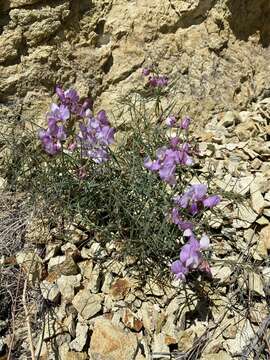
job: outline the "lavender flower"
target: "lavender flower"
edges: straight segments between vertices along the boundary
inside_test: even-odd
[[[176,279],[181,279],[179,280],[185,281],[186,279],[186,275],[187,275],[189,271],[183,264],[180,260],[175,260],[171,265],[171,270],[175,275]]]
[[[150,75],[151,70],[148,68],[144,68],[142,69],[142,73],[145,77],[146,76]]]
[[[176,123],[177,120],[176,119],[173,115],[171,115],[167,117],[165,121],[165,124],[169,127],[174,127]]]
[[[149,170],[154,172],[158,171],[160,178],[172,186],[176,184],[176,178],[175,174],[176,170],[176,166],[180,164],[183,165],[192,165],[192,160],[189,155],[190,149],[185,143],[180,147],[177,145],[180,143],[180,139],[177,136],[171,139],[169,148],[165,147],[159,148],[156,153],[157,160],[152,161],[148,156],[144,162],[144,166]]]
[[[92,158],[92,160],[99,164],[108,160],[109,157],[107,149],[114,141],[115,128],[110,127],[106,112],[102,110],[98,113],[96,117],[90,116],[88,120],[87,125],[80,123],[80,132],[78,136],[83,152],[83,156],[87,157]]]
[[[182,218],[179,213],[179,209],[175,207],[172,209],[171,216],[171,221],[178,226],[180,230],[194,229],[193,228],[193,224],[190,222],[182,219]]]
[[[110,126],[105,110],[100,111],[95,118],[92,112],[92,103],[90,99],[86,99],[81,105],[80,99],[76,90],[72,89],[64,91],[60,86],[56,86],[56,92],[60,101],[60,105],[52,104],[51,110],[47,115],[48,129],[39,131],[39,137],[46,152],[51,155],[56,155],[61,149],[66,139],[68,138],[66,148],[72,152],[79,147],[82,155],[91,159],[98,164],[108,160],[108,146],[114,142],[115,129]],[[79,134],[75,134],[75,120],[77,120],[80,129]],[[69,135],[72,139],[68,139]]]
[[[196,238],[193,233],[189,228],[184,232],[184,236],[189,238],[188,242],[183,246],[180,252],[179,259],[172,263],[171,267],[171,271],[175,274],[176,278],[185,281],[187,273],[196,269],[207,270],[206,263],[202,255],[201,250],[205,250],[209,248],[209,238],[204,234],[199,242]]]
[[[157,87],[160,88],[164,87],[168,85],[168,81],[169,81],[168,77],[163,75],[153,75],[155,76],[150,76],[148,80],[148,84],[153,87]]]
[[[174,202],[181,208],[187,209],[191,215],[195,215],[200,212],[203,207],[207,208],[211,208],[217,205],[220,201],[220,197],[216,195],[210,196],[206,196],[208,188],[207,185],[201,184],[197,184],[191,186],[182,196],[178,196],[174,197]]]
[[[189,127],[191,120],[187,115],[186,117],[184,117],[182,121],[180,126],[182,129],[186,129],[186,131]]]
[[[45,130],[40,130],[38,135],[42,143],[44,149],[48,154],[53,155],[57,154],[60,150],[61,149],[61,145],[60,141],[51,135],[49,129]]]
[[[76,113],[76,112],[78,108],[79,96],[76,90],[72,89],[69,89],[65,91],[58,85],[57,84],[56,89],[55,89],[61,103],[64,105],[68,106],[71,111]]]

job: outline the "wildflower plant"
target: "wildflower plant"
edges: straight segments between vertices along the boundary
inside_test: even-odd
[[[206,234],[207,225],[203,217],[204,210],[211,209],[219,203],[220,199],[202,179],[203,175],[199,169],[199,156],[198,147],[190,132],[192,121],[189,117],[176,115],[173,102],[167,94],[171,80],[167,76],[159,74],[155,68],[151,67],[141,71],[146,79],[145,88],[147,92],[134,90],[124,98],[119,99],[120,118],[121,122],[117,127],[112,127],[105,111],[94,112],[93,102],[89,99],[82,100],[74,89],[63,90],[59,85],[56,89],[57,101],[53,103],[46,117],[46,128],[38,128],[32,123],[33,130],[24,130],[22,138],[15,137],[16,146],[21,152],[11,151],[6,174],[10,188],[14,191],[23,191],[29,194],[35,208],[49,220],[49,226],[53,234],[67,240],[66,229],[72,223],[87,232],[89,244],[94,240],[99,241],[104,248],[107,242],[116,241],[121,243],[122,253],[124,260],[128,254],[137,259],[136,264],[143,274],[157,273],[162,277],[170,269],[177,279],[186,280],[192,274],[199,271],[210,272],[210,267],[203,252],[209,248],[211,242]],[[161,98],[164,94],[166,101],[161,105]],[[121,120],[129,117],[128,121]]]

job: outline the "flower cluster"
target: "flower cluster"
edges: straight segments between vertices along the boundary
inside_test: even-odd
[[[203,258],[201,250],[205,250],[209,248],[209,239],[204,233],[199,242],[193,233],[190,229],[186,229],[183,235],[188,238],[188,242],[183,246],[180,252],[179,259],[173,262],[171,266],[171,270],[175,275],[176,278],[184,281],[186,279],[186,275],[191,271],[196,269],[200,269],[206,271],[210,271],[210,270]]]
[[[51,108],[51,112],[48,113],[47,118],[48,126],[47,130],[41,130],[39,133],[39,137],[42,142],[44,148],[47,153],[51,155],[55,155],[60,151],[61,147],[61,141],[66,140],[67,136],[65,125],[67,121],[70,117],[70,112],[67,106],[63,105],[58,106],[57,104],[52,104]]]
[[[65,91],[57,85],[56,90],[60,104],[52,104],[51,110],[47,115],[48,128],[46,130],[42,129],[39,133],[39,137],[46,152],[51,155],[55,155],[60,152],[64,145],[67,143],[67,150],[72,151],[79,149],[82,157],[90,158],[97,163],[101,163],[108,160],[108,148],[114,141],[115,129],[110,126],[106,113],[102,109],[95,118],[92,112],[92,102],[88,99],[82,102],[76,90],[70,89]]]
[[[187,274],[194,269],[198,269],[210,272],[209,264],[203,260],[201,250],[206,250],[209,246],[209,238],[204,234],[199,242],[197,241],[192,231],[194,227],[193,222],[182,219],[184,215],[183,210],[188,212],[192,216],[196,215],[205,208],[212,208],[220,203],[220,197],[216,195],[207,196],[208,187],[204,184],[196,184],[189,187],[189,188],[183,195],[179,195],[172,197],[175,205],[171,212],[171,219],[173,223],[177,225],[179,229],[184,231],[183,235],[189,237],[188,241],[182,248],[180,252],[180,260],[175,261],[171,266],[171,270],[175,275],[177,279],[185,280]]]
[[[188,116],[184,117],[182,121],[179,123],[177,123],[177,120],[175,116],[171,115],[166,118],[165,123],[168,127],[175,128],[179,128],[183,129],[188,130],[191,120]]]
[[[100,111],[96,117],[90,116],[87,117],[87,124],[80,123],[80,131],[77,137],[80,139],[83,156],[92,158],[96,163],[100,163],[104,162],[108,160],[108,154],[107,147],[113,143],[114,139],[115,129],[110,126],[107,116],[105,111]]]
[[[194,234],[195,225],[191,218],[206,209],[210,209],[219,204],[221,198],[217,195],[208,195],[208,186],[204,184],[196,184],[191,186],[181,195],[173,196],[174,206],[169,215],[170,221],[177,226],[183,233],[184,238],[188,238],[187,242],[182,248],[180,252],[179,260],[174,261],[171,266],[171,270],[177,279],[185,280],[188,273],[196,269],[210,272],[209,264],[203,258],[202,251],[208,249],[209,245],[209,238],[204,234],[198,242]],[[176,170],[178,165],[193,165],[192,155],[196,154],[195,148],[192,147],[188,141],[188,135],[191,119],[187,116],[179,121],[175,116],[171,115],[165,119],[165,125],[171,128],[179,129],[180,135],[171,138],[169,147],[161,147],[156,152],[156,159],[152,160],[148,156],[144,162],[144,166],[149,170],[153,172],[158,172],[160,179],[174,187],[177,185]],[[184,141],[180,140],[181,130],[185,130]]]
[[[190,186],[188,190],[182,195],[178,195],[174,197],[174,201],[177,206],[188,211],[191,215],[195,215],[199,213],[203,208],[212,208],[217,205],[218,205],[220,201],[220,197],[217,195],[207,196],[207,192],[208,188],[206,184],[196,184],[191,186]]]
[[[192,165],[193,161],[190,155],[190,145],[187,143],[181,143],[180,137],[173,137],[170,141],[170,147],[161,147],[156,151],[156,155],[157,159],[153,161],[148,156],[144,162],[144,166],[149,170],[154,172],[157,171],[161,179],[172,186],[176,184],[176,176],[175,174],[177,165]]]
[[[155,88],[162,88],[167,86],[169,81],[168,77],[164,75],[154,74],[152,68],[145,68],[142,70],[142,74],[146,77],[148,77],[148,85]]]

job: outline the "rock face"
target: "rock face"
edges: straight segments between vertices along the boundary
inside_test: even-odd
[[[165,0],[141,0],[136,2],[89,0],[77,1],[59,0],[55,2],[32,0],[2,0],[0,8],[0,117],[6,118],[6,112],[12,108],[11,119],[19,117],[37,122],[41,125],[48,105],[48,98],[52,95],[55,84],[60,83],[66,87],[75,86],[82,96],[91,95],[97,102],[97,106],[112,110],[116,109],[115,99],[120,95],[124,95],[135,86],[142,86],[141,67],[154,61],[159,63],[161,72],[168,73],[181,91],[177,96],[177,105],[187,105],[191,116],[200,113],[200,123],[206,122],[215,113],[231,110],[240,110],[258,97],[264,98],[270,88],[270,81],[268,75],[268,47],[270,40],[270,26],[267,20],[270,12],[270,3],[266,0],[251,1],[229,0],[191,0],[187,1]]]

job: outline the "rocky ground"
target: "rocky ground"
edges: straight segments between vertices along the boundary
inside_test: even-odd
[[[269,316],[270,276],[269,254],[270,246],[270,181],[269,140],[270,98],[265,98],[247,111],[227,112],[222,116],[215,116],[197,136],[200,141],[200,150],[204,154],[205,164],[201,171],[211,173],[220,189],[228,191],[234,189],[235,193],[244,196],[237,205],[235,199],[223,200],[219,206],[223,214],[211,218],[211,227],[217,234],[211,238],[212,256],[211,260],[213,279],[196,284],[188,283],[184,285],[177,281],[164,285],[153,279],[139,280],[134,265],[135,259],[128,258],[123,261],[119,260],[118,243],[109,243],[103,248],[99,242],[87,242],[87,234],[74,228],[69,242],[52,242],[46,245],[41,244],[48,239],[42,231],[41,224],[32,223],[28,228],[24,248],[17,252],[16,257],[2,257],[2,263],[7,264],[13,260],[19,265],[23,279],[27,273],[30,291],[27,304],[30,314],[34,349],[41,359],[164,359],[168,358],[185,359],[268,359],[269,355],[270,320]],[[14,339],[11,334],[1,337],[2,349],[12,341],[18,359],[27,359],[29,346],[24,311],[14,320]],[[40,243],[38,247],[30,244],[38,238]],[[2,321],[2,333],[6,323]]]
[[[83,96],[93,96],[98,107],[107,109],[117,115],[116,100],[141,84],[141,67],[154,62],[175,82],[177,106],[184,108],[198,125],[195,132],[205,159],[204,173],[210,170],[218,187],[228,192],[232,190],[241,195],[241,203],[236,206],[234,199],[223,201],[220,205],[223,216],[212,219],[211,225],[216,235],[212,241],[212,263],[213,281],[200,283],[196,288],[189,284],[184,287],[175,281],[163,287],[151,278],[143,283],[137,279],[133,266],[134,259],[118,260],[117,244],[112,243],[103,248],[98,242],[87,244],[87,234],[74,227],[70,241],[35,247],[31,244],[39,238],[41,244],[49,235],[40,223],[29,226],[25,242],[16,248],[16,254],[3,249],[1,261],[4,269],[12,262],[18,265],[16,273],[9,276],[19,277],[22,288],[27,273],[29,288],[22,308],[16,309],[16,318],[7,323],[1,311],[0,326],[0,356],[6,360],[8,345],[12,344],[15,350],[12,359],[30,359],[28,323],[31,327],[35,357],[42,359],[161,359],[270,359],[269,305],[270,289],[270,266],[269,261],[270,239],[270,84],[269,79],[270,5],[268,0],[197,0],[79,1],[10,0],[0,2],[0,120],[30,120],[42,125],[56,83],[75,87]],[[12,206],[5,210],[15,215]]]

